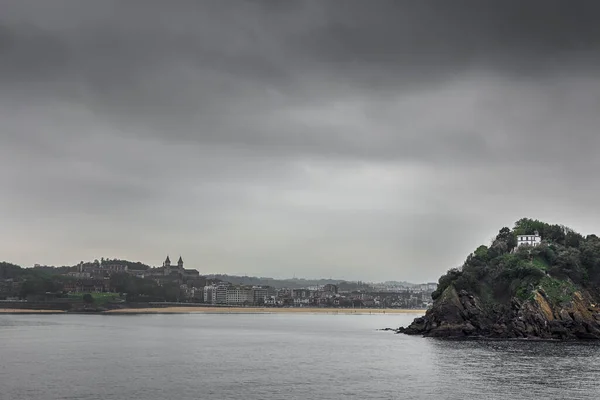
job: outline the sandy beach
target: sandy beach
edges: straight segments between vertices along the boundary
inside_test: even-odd
[[[133,308],[127,308],[105,311],[97,314],[175,314],[198,313],[240,314],[245,313],[302,313],[325,314],[354,314],[358,315],[381,314],[400,314],[407,313],[424,315],[427,310],[413,309],[346,309],[305,307],[299,308],[277,308],[255,307],[178,307]],[[56,310],[24,309],[4,309],[0,308],[0,314],[62,314],[66,311]]]
[[[404,313],[419,314],[425,314],[426,310],[410,309],[346,309],[324,308],[300,307],[302,308],[276,308],[254,307],[165,307],[161,308],[131,308],[106,311],[107,314],[156,314],[193,313],[307,313],[330,314],[398,314]]]

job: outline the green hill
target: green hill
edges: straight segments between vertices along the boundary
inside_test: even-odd
[[[600,239],[595,235],[584,236],[562,225],[554,225],[535,220],[525,218],[516,222],[513,228],[502,228],[490,246],[481,246],[468,256],[462,267],[450,270],[440,278],[438,288],[432,295],[434,304],[424,317],[416,319],[411,326],[399,330],[404,333],[438,336],[531,337],[563,339],[586,338],[600,338],[600,314],[596,306],[600,296]],[[533,235],[536,231],[541,235],[542,243],[536,246],[523,245],[517,246],[517,235]]]

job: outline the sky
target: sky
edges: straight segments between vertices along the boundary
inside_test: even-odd
[[[600,1],[436,0],[195,1],[187,0],[0,0],[0,258],[21,265],[69,265],[102,257],[130,259],[160,266],[167,254],[202,272],[279,277],[317,277],[372,281],[397,280],[434,281],[449,268],[459,266],[479,244],[488,244],[499,230],[525,216],[566,225],[584,234],[600,232],[598,171],[600,167]]]

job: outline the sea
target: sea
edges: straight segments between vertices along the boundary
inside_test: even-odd
[[[600,399],[600,345],[592,343],[527,342],[523,341],[452,341],[400,335],[377,329],[407,325],[415,314],[362,315],[279,313],[271,314],[64,315],[0,315],[0,400],[61,399],[102,400],[142,399],[146,400],[179,399],[292,400],[395,399]]]

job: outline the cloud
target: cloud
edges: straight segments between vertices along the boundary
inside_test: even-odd
[[[0,236],[5,243],[4,258],[27,265],[36,262],[62,264],[97,257],[126,257],[156,264],[168,253],[179,253],[203,272],[231,272],[279,276],[331,276],[370,280],[397,279],[432,280],[506,225],[525,215],[562,223],[587,232],[600,230],[589,218],[594,207],[600,102],[598,5],[591,1],[488,2],[472,1],[345,1],[343,7],[337,2],[204,1],[44,1],[4,1],[0,24],[0,183],[4,189],[0,205],[5,211]]]

